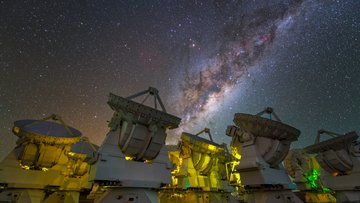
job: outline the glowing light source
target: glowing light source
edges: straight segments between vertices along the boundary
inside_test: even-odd
[[[305,177],[306,181],[310,184],[310,189],[317,190],[321,190],[326,193],[332,192],[331,191],[331,189],[320,186],[316,183],[320,175],[320,170],[318,169],[311,169],[307,174],[306,172]]]
[[[238,160],[242,159],[241,158],[241,157],[240,153],[236,147],[231,146],[231,152],[234,157]]]
[[[24,165],[20,164],[21,168],[26,170],[30,170],[30,166],[26,165]]]
[[[125,160],[133,160],[134,158],[135,157],[125,156]]]
[[[208,145],[208,149],[212,151],[216,151],[217,147],[213,145]]]
[[[320,176],[320,172],[318,170],[314,169],[311,170],[307,173],[305,175],[306,181],[310,184],[310,188],[316,190],[320,189],[319,188],[318,184],[315,182],[317,181],[319,176]]]
[[[72,156],[76,155],[75,154],[74,152],[68,152],[67,155]]]
[[[153,160],[145,160],[144,163],[148,163],[149,164],[153,163]]]

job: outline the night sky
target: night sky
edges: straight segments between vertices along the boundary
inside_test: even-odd
[[[120,1],[11,1],[0,1],[0,159],[15,146],[16,137],[10,131],[15,120],[30,118],[40,119],[53,113],[59,114],[67,124],[78,129],[93,142],[100,144],[108,130],[107,123],[113,113],[106,103],[109,91],[125,97],[146,89],[150,86],[158,88],[167,111],[182,118],[183,122],[178,130],[169,134],[167,143],[175,143],[181,131],[195,133],[208,126],[216,142],[230,142],[225,133],[226,126],[231,125],[234,113],[241,112],[256,114],[268,106],[272,106],[282,121],[303,131],[294,147],[303,147],[313,143],[317,129],[322,128],[341,133],[354,130],[360,131],[360,1],[246,0],[242,1],[218,0],[152,1],[148,0]]]

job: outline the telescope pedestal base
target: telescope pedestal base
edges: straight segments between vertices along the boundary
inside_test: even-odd
[[[294,192],[295,195],[299,197],[302,201],[307,202],[328,203],[336,203],[336,198],[332,195],[329,193],[323,193],[316,191],[308,191],[299,189],[301,190],[297,192]]]
[[[168,190],[163,190],[159,192],[159,201],[162,203],[179,203],[188,202],[207,203],[211,202],[212,203],[224,203],[222,202],[234,203],[239,202],[236,198],[229,193],[227,193],[219,191],[212,191],[190,190],[174,190],[170,189]]]
[[[336,192],[336,196],[337,202],[360,202],[360,184],[359,182],[360,178],[360,174],[358,168],[357,170],[353,170],[350,175],[336,176],[332,176],[328,174],[323,176],[324,184],[325,184],[330,188]]]
[[[104,193],[100,199],[95,199],[94,203],[129,203],[127,202],[136,203],[158,203],[157,192],[156,190],[147,189],[141,188],[112,188],[114,189],[109,189]]]
[[[5,190],[1,192],[0,193],[0,202],[6,202],[27,203],[51,203],[55,202],[60,203],[78,203],[79,201],[79,196],[80,196],[79,192],[74,191],[74,192],[69,191],[65,192],[61,191],[52,193],[47,195],[45,191],[40,189],[8,189],[10,190]]]
[[[23,189],[18,189],[20,190],[14,189],[13,190],[9,189],[11,190],[6,190],[1,192],[0,195],[0,202],[8,202],[27,203],[33,203],[42,202],[43,199],[45,194],[43,190],[39,190]]]
[[[245,202],[250,203],[285,203],[283,202],[290,203],[302,203],[302,202],[292,191],[288,190],[284,190],[282,191],[261,191],[251,192],[250,194],[246,194],[245,197]]]
[[[336,198],[337,202],[355,203],[356,203],[360,202],[360,190],[356,191],[345,191],[337,190],[336,193]]]

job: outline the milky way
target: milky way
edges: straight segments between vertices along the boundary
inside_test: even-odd
[[[11,132],[13,122],[20,119],[39,119],[53,113],[59,114],[68,125],[75,127],[96,144],[101,144],[108,130],[106,121],[110,119],[113,113],[106,103],[109,92],[124,96],[128,96],[152,86],[157,88],[168,112],[182,118],[183,122],[177,132],[169,134],[170,140],[175,142],[182,131],[195,133],[205,127],[210,127],[215,142],[229,142],[223,132],[231,122],[233,114],[238,112],[257,113],[267,106],[272,106],[283,121],[300,129],[302,133],[296,146],[307,146],[319,127],[336,132],[344,132],[359,129],[360,111],[360,38],[360,1],[334,1],[258,0],[173,0],[169,1],[151,0],[121,1],[54,1],[50,0],[34,1],[0,1],[0,159],[14,147],[16,138]]]
[[[231,92],[241,81],[243,76],[248,73],[248,69],[260,61],[265,51],[277,37],[277,33],[281,32],[284,26],[289,26],[290,21],[295,18],[302,2],[298,1],[278,2],[274,1],[261,3],[257,1],[246,5],[232,2],[226,5],[218,5],[220,10],[224,7],[233,7],[235,15],[228,18],[230,19],[224,27],[221,43],[217,55],[210,59],[209,63],[193,74],[187,72],[182,87],[179,107],[183,113],[181,130],[190,131],[195,125],[208,125],[213,113],[226,97],[227,93]]]

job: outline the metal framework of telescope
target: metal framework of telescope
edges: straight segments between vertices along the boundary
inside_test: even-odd
[[[232,160],[225,144],[219,145],[212,140],[210,129],[204,128],[203,130],[195,134],[183,132],[181,136],[181,140],[177,146],[172,146],[169,152],[170,159],[176,166],[172,172],[173,179],[172,184],[167,187],[159,193],[160,202],[170,202],[174,203],[189,202],[195,202],[202,203],[211,202],[216,203],[229,202],[236,202],[235,198],[230,194],[235,190],[228,184],[227,177],[226,163]],[[198,136],[203,133],[208,135],[210,140]]]

